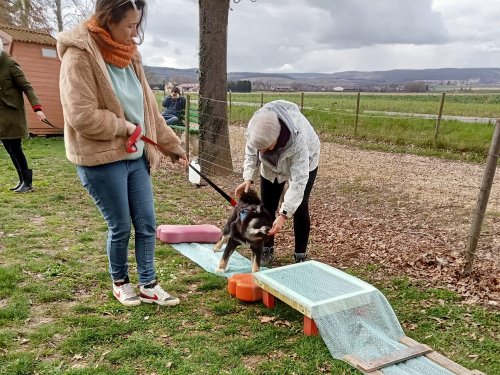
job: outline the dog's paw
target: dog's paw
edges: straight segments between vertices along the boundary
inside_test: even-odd
[[[225,271],[225,269],[218,267],[215,269],[216,274],[217,273],[224,273]]]

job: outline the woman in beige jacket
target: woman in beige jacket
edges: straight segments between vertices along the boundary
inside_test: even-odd
[[[67,158],[76,165],[80,180],[95,202],[108,225],[107,252],[114,296],[125,306],[135,306],[143,302],[164,305],[176,305],[180,300],[164,291],[157,282],[154,261],[156,226],[150,172],[157,164],[161,156],[158,150],[142,141],[136,142],[137,152],[127,153],[125,147],[127,139],[136,129],[136,124],[141,126],[142,134],[161,145],[173,159],[185,164],[187,158],[178,138],[161,117],[155,98],[147,83],[136,44],[142,41],[144,13],[147,5],[144,0],[97,0],[94,15],[87,21],[68,32],[60,33],[58,37],[58,52],[61,60],[60,89],[65,121],[65,142]],[[135,230],[135,256],[140,287],[138,296],[130,283],[128,261],[128,247],[132,223]]]

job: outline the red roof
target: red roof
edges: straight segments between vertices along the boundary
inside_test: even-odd
[[[0,30],[11,36],[13,41],[33,43],[56,46],[56,39],[48,32],[44,30],[37,30],[7,25],[0,25]]]

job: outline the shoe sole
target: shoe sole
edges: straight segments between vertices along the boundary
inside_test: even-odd
[[[171,300],[163,301],[150,299],[142,297],[140,297],[140,301],[146,303],[151,304],[155,303],[162,306],[175,306],[179,304],[180,304],[180,300],[178,298]]]
[[[140,299],[136,301],[121,301],[115,297],[122,305],[129,307],[139,306],[141,303],[141,299]]]
[[[25,191],[19,191],[13,190],[13,192],[18,194],[29,193],[34,192],[35,189],[33,188],[30,189]]]

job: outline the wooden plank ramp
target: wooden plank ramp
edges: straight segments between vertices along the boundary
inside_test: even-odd
[[[362,360],[353,354],[344,355],[344,360],[351,364],[365,374],[376,375],[383,375],[382,369],[388,366],[409,360],[423,355],[430,360],[439,366],[457,375],[486,375],[477,370],[470,370],[462,366],[442,355],[436,352],[428,346],[420,343],[408,337],[404,336],[399,341],[408,347],[403,349],[397,350],[387,355],[367,361]]]

